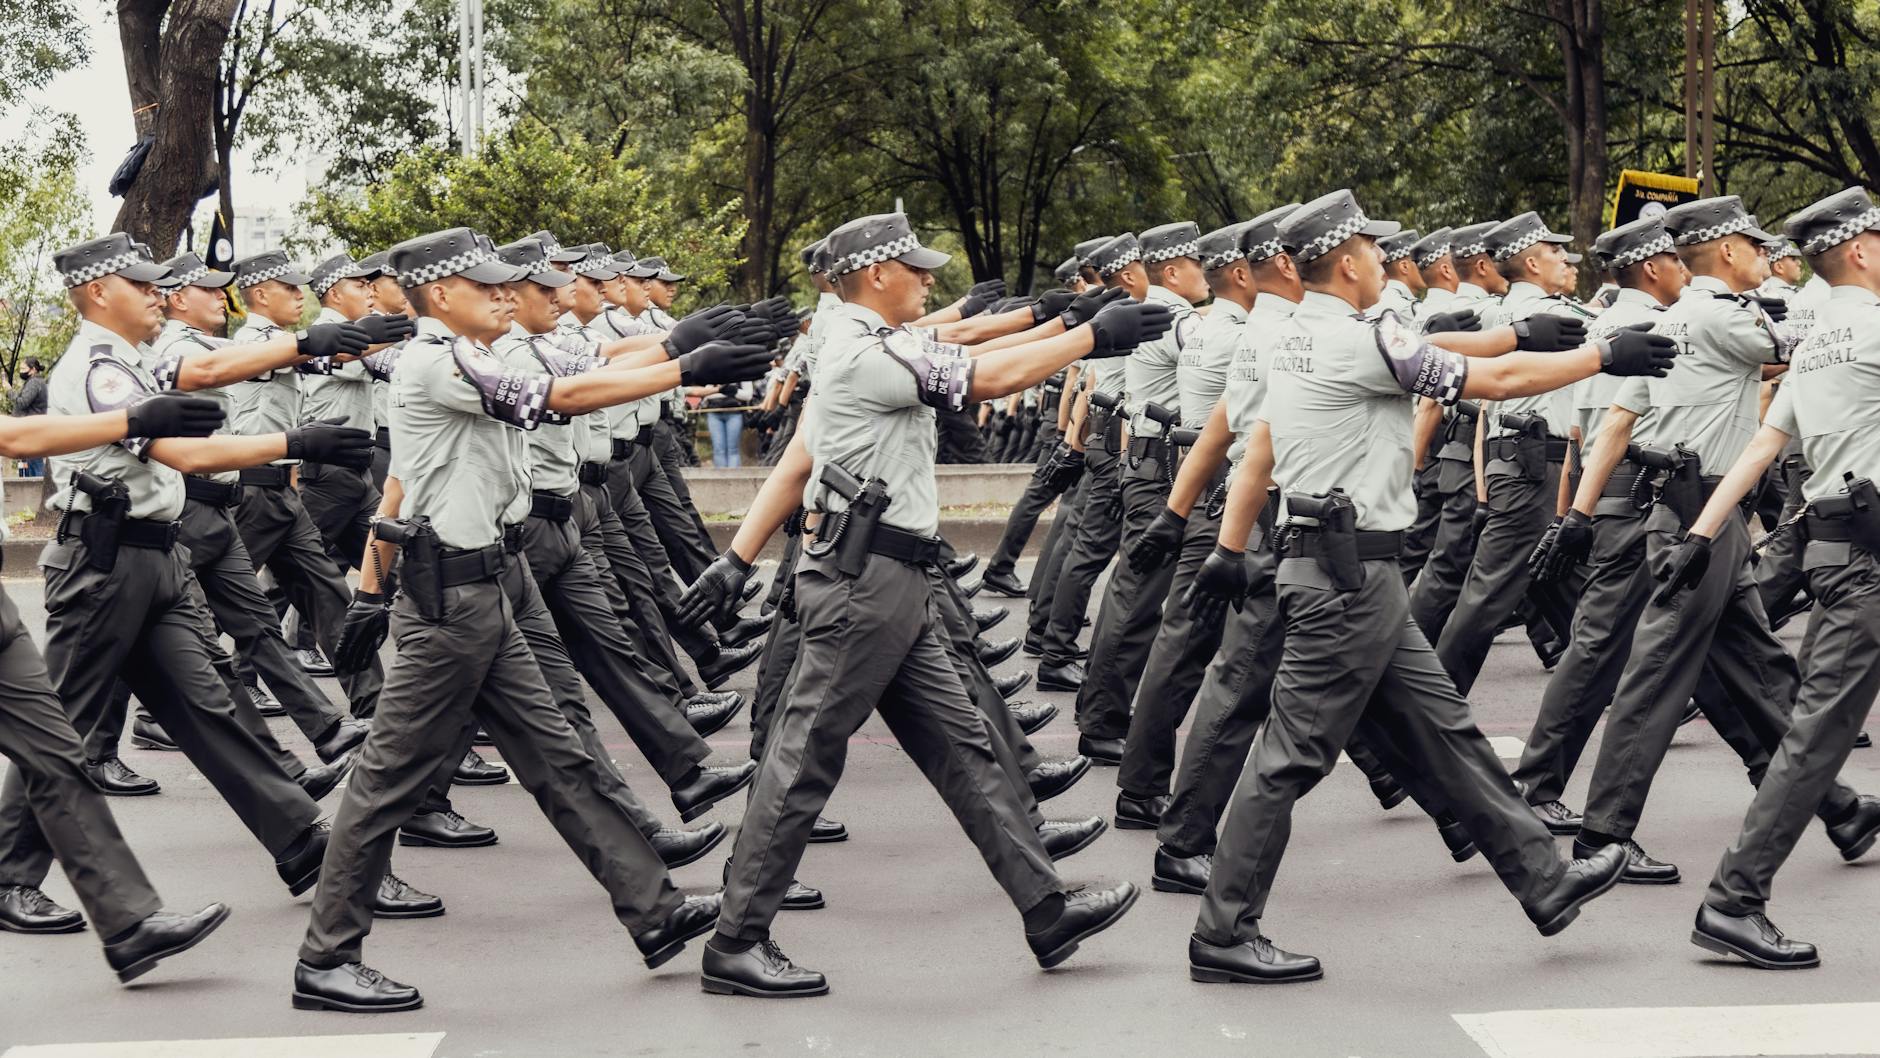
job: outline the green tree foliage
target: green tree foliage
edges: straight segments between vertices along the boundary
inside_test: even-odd
[[[58,73],[81,65],[89,57],[84,26],[71,0],[0,0],[0,106],[12,106],[29,93],[42,88]]]
[[[49,366],[63,350],[76,324],[51,261],[53,252],[89,236],[89,205],[77,188],[76,167],[85,150],[83,136],[72,126],[37,118],[14,140],[0,144],[0,367],[10,379],[20,356],[36,356]]]
[[[736,198],[723,202],[709,214],[689,220],[673,187],[611,155],[605,147],[578,140],[559,142],[542,125],[527,121],[467,159],[439,147],[423,147],[400,156],[382,181],[363,189],[319,189],[307,201],[303,217],[361,256],[429,231],[464,224],[506,242],[546,227],[567,244],[596,241],[646,254],[658,252],[691,277],[701,299],[724,292],[736,263],[742,223]]]

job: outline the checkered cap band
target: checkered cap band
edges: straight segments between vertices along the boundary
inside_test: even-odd
[[[356,268],[356,264],[349,261],[345,264],[336,265],[324,271],[317,271],[313,273],[311,286],[317,297],[323,297],[325,293],[340,280],[345,273]]]
[[[1488,253],[1485,238],[1465,244],[1451,246],[1451,253],[1458,258],[1465,258]]]
[[[252,287],[266,281],[276,279],[292,270],[292,265],[284,263],[263,270],[238,277],[237,286],[244,289]]]
[[[1212,270],[1222,268],[1248,256],[1235,247],[1231,247],[1221,252],[1206,256],[1202,262],[1205,269]]]
[[[67,287],[77,287],[114,273],[143,259],[136,252],[127,251],[85,266],[75,271],[63,274],[63,278]]]
[[[1415,255],[1415,264],[1420,268],[1430,267],[1440,260],[1444,256],[1450,254],[1452,249],[1450,243],[1443,243],[1426,249],[1423,253]]]
[[[1842,223],[1809,238],[1801,247],[1802,252],[1812,257],[1853,238],[1861,232],[1880,225],[1880,207],[1874,207]],[[1772,260],[1777,256],[1772,254]]]
[[[1800,256],[1800,252],[1792,242],[1784,239],[1770,249],[1769,258],[1771,262],[1794,256]]]
[[[209,268],[205,265],[177,275],[169,281],[171,286],[178,287],[189,285],[209,272]]]
[[[1390,264],[1410,256],[1412,244],[1408,244],[1385,253],[1383,260],[1385,264]]]
[[[1754,225],[1754,218],[1745,213],[1716,225],[1695,229],[1675,236],[1674,241],[1676,246],[1688,246],[1717,239],[1746,230]]]
[[[553,240],[541,240],[541,244],[545,255],[550,256],[562,253],[563,249],[559,243]]]
[[[1493,256],[1496,261],[1506,261],[1545,238],[1551,237],[1552,234],[1543,224],[1518,238],[1507,246],[1496,251]]]
[[[1256,263],[1280,255],[1284,250],[1283,244],[1275,238],[1254,245],[1247,250],[1247,259]]]
[[[1199,242],[1191,240],[1164,248],[1151,253],[1144,253],[1141,258],[1148,263],[1157,263],[1179,257],[1199,257]]]
[[[1323,256],[1355,234],[1370,222],[1362,212],[1356,212],[1349,218],[1301,245],[1295,255],[1295,259],[1301,263],[1309,262]]]
[[[895,240],[848,255],[831,269],[831,274],[838,276],[849,274],[867,267],[897,258],[918,248],[920,244],[916,236],[910,234]]]
[[[1628,249],[1612,256],[1608,267],[1615,270],[1626,268],[1659,254],[1672,252],[1675,244],[1668,234],[1664,234],[1649,242]]]
[[[615,271],[611,266],[618,263],[609,258],[591,256],[570,264],[571,271],[577,275],[587,275],[596,271]]]
[[[451,276],[482,263],[499,261],[493,251],[477,246],[445,259],[422,266],[409,273],[400,274],[399,281],[401,288],[413,288]]]
[[[1142,259],[1142,254],[1139,246],[1133,246],[1118,254],[1115,258],[1094,265],[1101,277],[1107,278],[1122,270],[1130,264]]]

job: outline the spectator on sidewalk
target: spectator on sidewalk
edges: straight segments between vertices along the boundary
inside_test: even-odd
[[[45,414],[47,410],[47,394],[41,362],[35,357],[27,357],[23,360],[21,369],[22,381],[12,395],[13,415],[19,417]],[[35,458],[19,460],[20,472],[24,477],[43,477],[44,459]]]
[[[741,466],[741,446],[745,420],[744,411],[755,404],[758,395],[754,383],[747,381],[723,386],[691,387],[687,395],[702,397],[700,408],[706,413],[713,454],[713,466],[720,468],[735,468]]]

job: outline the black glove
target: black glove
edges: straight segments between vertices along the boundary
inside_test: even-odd
[[[1785,320],[1789,312],[1788,303],[1780,298],[1767,297],[1750,294],[1744,294],[1743,298],[1761,308],[1773,322],[1781,322]]]
[[[1585,323],[1578,318],[1545,313],[1541,313],[1513,324],[1517,340],[1517,348],[1526,351],[1553,352],[1575,349],[1587,343]]]
[[[1119,521],[1123,515],[1124,503],[1122,492],[1119,486],[1110,496],[1099,516],[1106,521]]]
[[[746,317],[727,305],[718,305],[692,313],[677,322],[664,340],[670,359],[678,359],[708,343],[722,339],[742,325]]]
[[[1218,545],[1201,566],[1183,599],[1195,625],[1203,630],[1219,627],[1230,604],[1239,613],[1251,586],[1244,553],[1232,551]]]
[[[345,418],[337,416],[312,422],[286,432],[286,458],[325,463],[357,469],[368,468],[372,462],[374,435],[370,432],[341,425]]]
[[[1128,297],[1121,288],[1105,287],[1088,290],[1074,298],[1062,316],[1067,330],[1091,321],[1103,307]]]
[[[343,675],[359,672],[367,668],[388,636],[389,627],[390,599],[388,594],[356,591],[344,615],[340,639],[330,659],[336,673]]]
[[[768,320],[778,341],[796,334],[800,328],[800,321],[793,307],[787,298],[780,296],[766,299],[746,309],[746,314]]]
[[[1128,546],[1127,557],[1132,570],[1139,574],[1166,566],[1179,552],[1188,520],[1165,506],[1148,527]]]
[[[742,593],[754,567],[728,548],[708,565],[683,593],[679,601],[676,614],[681,624],[691,628],[700,628],[708,621],[723,619],[733,614],[742,600]]]
[[[1107,305],[1099,311],[1089,324],[1093,332],[1093,349],[1085,358],[1096,359],[1127,355],[1139,345],[1160,337],[1173,325],[1172,312],[1164,305],[1137,302],[1130,300]]]
[[[1654,578],[1664,584],[1654,596],[1653,603],[1659,606],[1667,606],[1679,592],[1697,585],[1701,580],[1710,562],[1712,542],[1710,538],[1688,533],[1684,539],[1659,556],[1652,570]]]
[[[207,436],[223,426],[226,416],[220,403],[210,398],[191,396],[185,393],[172,392],[152,395],[126,408],[128,424],[127,437],[142,438]]]
[[[1044,472],[1044,483],[1053,495],[1060,495],[1072,488],[1085,470],[1085,453],[1071,448],[1066,442],[1059,442],[1052,455],[1048,458]]]
[[[1650,324],[1635,324],[1616,331],[1598,342],[1602,373],[1618,376],[1640,376],[1664,377],[1672,367],[1677,355],[1677,346],[1674,339],[1649,332]]]
[[[969,289],[968,293],[961,307],[962,317],[970,317],[984,311],[989,304],[1006,297],[1006,286],[1002,277],[974,283]]]
[[[770,358],[767,346],[714,341],[678,357],[682,386],[709,385],[739,382],[760,377],[768,370]]]
[[[1570,510],[1558,524],[1548,555],[1539,567],[1530,566],[1534,579],[1542,584],[1557,581],[1590,556],[1594,540],[1593,524],[1591,518],[1576,510]]]
[[[1555,518],[1546,528],[1530,555],[1527,564],[1531,577],[1538,577],[1538,570],[1549,561],[1554,549],[1561,523],[1561,519]]]
[[[369,333],[356,323],[328,323],[313,325],[297,335],[297,351],[299,355],[310,357],[329,357],[339,355],[356,356],[365,352],[373,342]]]
[[[1488,505],[1484,502],[1477,504],[1472,513],[1471,532],[1472,538],[1478,537],[1488,521],[1490,516]]]
[[[1465,309],[1460,311],[1437,313],[1424,320],[1423,328],[1424,334],[1431,334],[1449,332],[1475,332],[1481,329],[1480,316],[1473,310]]]
[[[774,328],[769,320],[761,316],[753,315],[744,315],[736,325],[720,339],[738,345],[760,345],[768,349],[774,347],[776,343]]]
[[[370,314],[356,321],[353,325],[366,333],[372,345],[382,345],[404,340],[415,334],[415,323],[408,316],[401,314]]]
[[[1063,290],[1051,290],[1043,293],[1030,305],[1034,325],[1045,323],[1053,317],[1060,316],[1068,310],[1079,296]],[[1075,324],[1066,323],[1067,329]]]

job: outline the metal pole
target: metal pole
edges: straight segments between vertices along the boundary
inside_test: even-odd
[[[1703,98],[1702,151],[1703,180],[1700,191],[1704,196],[1712,196],[1719,193],[1715,170],[1715,112],[1717,101],[1715,78],[1716,56],[1715,25],[1715,0],[1698,0],[1702,6]]]
[[[482,146],[484,127],[485,52],[484,43],[484,6],[482,0],[469,0],[472,6],[472,19],[473,60],[472,65],[475,144],[478,149]]]
[[[1684,88],[1685,122],[1684,176],[1695,178],[1698,174],[1698,145],[1696,104],[1698,84],[1697,57],[1697,0],[1685,0],[1684,34],[1685,38]]]
[[[461,0],[459,7],[459,30],[460,116],[461,128],[460,143],[461,153],[467,157],[473,153],[471,122],[470,25],[469,0]]]

